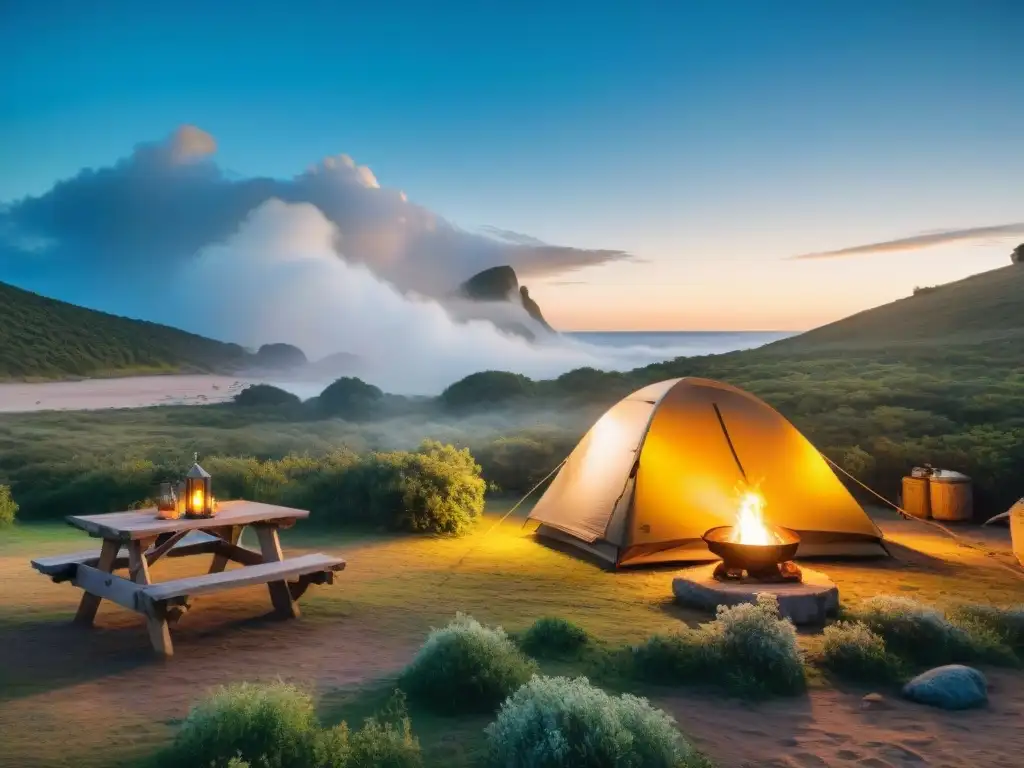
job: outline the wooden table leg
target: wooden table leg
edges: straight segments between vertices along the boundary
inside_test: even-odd
[[[268,588],[272,602],[277,613],[282,616],[296,619],[300,614],[299,608],[293,599],[287,581],[268,582]],[[273,526],[263,525],[257,525],[256,529],[264,562],[278,562],[283,560],[283,556],[277,528]]]
[[[88,627],[92,625],[102,598],[86,592],[82,597],[74,621],[78,624]],[[120,547],[120,541],[104,539],[99,560],[96,565],[97,569],[106,573],[112,573],[113,569]]]
[[[209,573],[216,573],[221,572],[225,569],[229,559],[225,554],[218,552],[213,557],[209,571]],[[233,526],[227,540],[231,545],[237,545],[242,532],[243,526]]]
[[[164,614],[161,610],[146,616],[148,632],[152,644],[157,653],[169,657],[173,655],[173,647],[169,632],[168,624]],[[151,583],[147,558],[145,554],[143,543],[134,539],[129,544],[129,571],[131,580],[138,584],[147,585]]]

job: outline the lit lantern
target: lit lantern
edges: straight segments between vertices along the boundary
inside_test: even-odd
[[[184,501],[185,509],[185,516],[191,518],[206,518],[214,516],[214,501],[212,493],[212,477],[198,463],[198,454],[195,454],[195,462],[185,477]]]

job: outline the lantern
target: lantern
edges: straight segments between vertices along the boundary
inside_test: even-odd
[[[194,464],[186,475],[185,480],[184,498],[185,516],[191,518],[206,518],[214,516],[214,502],[212,494],[212,477],[198,463],[198,454],[196,454]]]

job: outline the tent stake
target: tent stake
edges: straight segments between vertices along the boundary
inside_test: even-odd
[[[712,404],[715,412],[729,448],[741,475],[745,483],[749,482],[746,474],[730,436],[722,414],[716,402]]]

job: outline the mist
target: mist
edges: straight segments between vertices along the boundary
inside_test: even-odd
[[[273,341],[298,345],[312,361],[343,351],[359,357],[355,374],[391,393],[411,395],[434,395],[455,381],[481,370],[510,370],[535,378],[550,378],[585,365],[604,370],[629,369],[675,356],[676,350],[646,347],[602,347],[547,333],[517,303],[444,301],[399,290],[363,264],[350,261],[341,247],[345,235],[313,205],[272,200],[258,206],[226,242],[204,249],[176,284],[208,286],[214,299],[196,309],[188,320],[186,331],[217,327],[225,337],[252,347]],[[305,398],[317,394],[328,381],[291,381],[275,382]],[[497,329],[492,320],[514,321],[536,332],[535,342]]]

